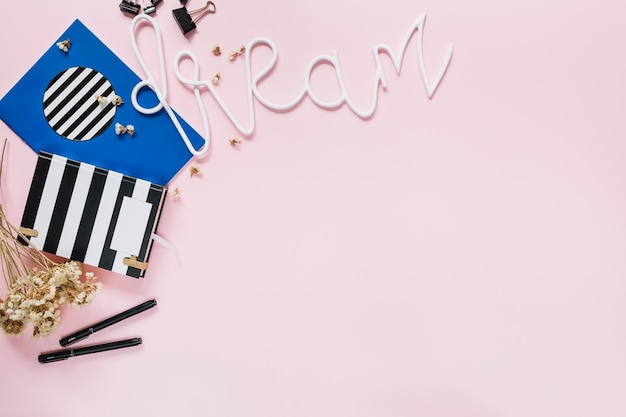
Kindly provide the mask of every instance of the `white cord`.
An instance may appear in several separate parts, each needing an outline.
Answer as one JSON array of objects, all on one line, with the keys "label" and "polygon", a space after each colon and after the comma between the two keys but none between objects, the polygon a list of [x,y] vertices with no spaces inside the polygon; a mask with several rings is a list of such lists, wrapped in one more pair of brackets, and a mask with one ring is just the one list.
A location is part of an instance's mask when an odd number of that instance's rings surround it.
[{"label": "white cord", "polygon": [[[167,102],[167,83],[163,48],[160,30],[157,24],[149,15],[144,14],[140,14],[133,18],[130,29],[130,37],[133,50],[140,64],[146,75],[146,79],[136,84],[131,93],[131,101],[134,107],[138,112],[149,115],[154,114],[162,110],[166,111],[189,151],[195,156],[202,156],[208,151],[210,143],[210,133],[208,119],[205,108],[203,104],[199,90],[194,87],[194,91],[203,122],[205,131],[204,144],[200,149],[195,149],[181,125],[176,115]],[[161,77],[161,87],[160,89],[145,62],[137,44],[136,33],[136,27],[143,19],[152,26],[155,32],[157,43],[157,48]],[[146,108],[139,104],[137,97],[140,90],[145,87],[150,88],[155,94],[158,100],[158,104],[151,108]]]},{"label": "white cord", "polygon": [[[284,103],[274,103],[263,96],[259,90],[259,83],[272,72],[277,62],[278,54],[278,49],[272,40],[260,37],[254,39],[246,46],[244,60],[246,74],[248,107],[249,120],[247,129],[235,118],[232,112],[224,102],[210,80],[200,80],[200,70],[198,61],[193,53],[189,51],[182,51],[175,57],[174,70],[177,78],[182,83],[193,87],[194,92],[197,96],[201,87],[206,87],[222,110],[239,132],[245,135],[251,135],[255,128],[254,97],[266,108],[279,112],[292,111],[307,95],[314,104],[323,109],[330,110],[338,108],[345,104],[355,114],[361,118],[366,119],[372,117],[376,109],[378,101],[379,85],[386,89],[387,83],[381,60],[381,54],[388,55],[392,60],[396,73],[400,74],[403,60],[407,53],[409,42],[417,31],[417,52],[421,75],[429,98],[432,98],[448,67],[452,56],[452,45],[450,45],[443,63],[433,83],[428,79],[424,62],[423,45],[423,32],[426,14],[424,12],[408,30],[403,40],[400,52],[396,54],[391,47],[384,44],[374,45],[372,51],[376,65],[376,71],[371,88],[371,102],[368,108],[362,109],[357,106],[348,93],[339,61],[338,53],[334,51],[329,55],[319,55],[312,60],[306,69],[302,86],[293,99]],[[325,64],[332,66],[341,92],[337,98],[331,101],[324,100],[315,93],[310,81],[314,70],[319,66]],[[270,48],[272,55],[270,61],[264,68],[253,77],[252,75],[250,53],[256,46],[264,46]],[[186,58],[190,59],[194,66],[194,79],[189,79],[183,76],[180,71],[181,61]]]},{"label": "white cord", "polygon": [[[191,51],[181,51],[176,57],[174,63],[174,72],[180,82],[192,87],[201,113],[205,131],[205,146],[198,151],[194,149],[176,117],[166,101],[167,86],[160,31],[156,23],[149,15],[141,14],[136,16],[131,27],[131,40],[134,51],[147,76],[147,80],[139,82],[132,91],[131,99],[134,107],[139,111],[146,114],[152,114],[164,109],[169,115],[191,153],[195,155],[202,155],[208,150],[210,139],[209,123],[206,110],[201,97],[201,87],[206,87],[214,98],[219,106],[234,126],[242,135],[249,136],[255,131],[255,122],[254,99],[267,108],[279,112],[292,110],[307,96],[320,108],[328,110],[336,109],[345,104],[355,114],[364,119],[372,117],[378,104],[379,85],[386,89],[387,81],[381,60],[381,54],[389,56],[392,60],[396,73],[400,75],[403,60],[407,53],[409,42],[417,31],[417,52],[421,75],[429,98],[433,96],[449,65],[452,57],[452,45],[450,45],[443,63],[432,84],[427,76],[423,51],[423,33],[426,14],[424,12],[408,30],[402,42],[401,49],[397,54],[387,45],[381,44],[371,47],[376,65],[375,76],[371,85],[371,102],[368,108],[362,109],[355,104],[348,93],[341,69],[337,52],[333,50],[330,55],[319,55],[312,60],[306,69],[302,86],[293,99],[285,103],[274,103],[263,96],[259,90],[258,84],[271,73],[277,63],[278,49],[270,39],[260,37],[254,39],[247,45],[244,56],[247,86],[248,114],[248,127],[244,127],[234,115],[214,87],[212,80],[200,80],[200,63]],[[156,33],[162,81],[163,91],[159,90],[137,47],[135,32],[135,27],[140,20],[145,20],[152,25]],[[314,93],[310,80],[313,72],[319,65],[328,64],[334,68],[341,93],[335,100],[329,101],[324,100]],[[265,46],[271,49],[272,55],[271,59],[264,69],[252,77],[250,53],[256,46]],[[149,109],[142,107],[137,101],[137,94],[142,87],[147,87],[153,90],[159,100],[159,104]],[[181,61],[190,58],[194,68],[192,80],[183,76],[180,70]]]},{"label": "white cord", "polygon": [[[200,66],[197,59],[193,53],[189,51],[180,51],[175,59],[174,66],[175,75],[181,83],[192,86],[197,97],[200,97],[200,87],[207,87],[212,95],[226,115],[236,128],[243,135],[249,135],[253,133],[255,128],[255,118],[253,102],[253,93],[252,89],[248,88],[248,104],[249,124],[249,128],[244,128],[235,117],[230,109],[226,105],[219,94],[214,87],[211,80],[200,80]],[[192,61],[194,68],[194,79],[192,80],[185,78],[180,71],[180,63],[184,58],[188,58]],[[251,69],[248,57],[249,51],[246,49],[246,78],[248,87],[251,83]]]},{"label": "white cord", "polygon": [[155,242],[159,244],[168,250],[169,250],[175,255],[176,259],[179,264],[182,263],[181,260],[180,256],[174,245],[159,235],[156,234],[156,233],[152,233],[152,238]]}]

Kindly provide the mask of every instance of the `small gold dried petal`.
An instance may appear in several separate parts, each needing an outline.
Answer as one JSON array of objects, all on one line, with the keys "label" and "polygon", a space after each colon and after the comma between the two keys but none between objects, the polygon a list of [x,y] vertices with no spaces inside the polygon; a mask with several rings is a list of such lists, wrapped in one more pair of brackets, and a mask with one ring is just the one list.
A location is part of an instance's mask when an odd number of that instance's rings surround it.
[{"label": "small gold dried petal", "polygon": [[220,44],[215,44],[212,50],[213,55],[218,56],[222,55],[221,54],[221,49],[219,45]]},{"label": "small gold dried petal", "polygon": [[231,138],[233,139],[229,139],[229,142],[232,147],[237,147],[241,144],[241,140],[237,138]]},{"label": "small gold dried petal", "polygon": [[244,54],[246,50],[246,46],[242,45],[239,49],[230,53],[229,59],[232,61],[234,61],[237,57],[238,56]]},{"label": "small gold dried petal", "polygon": [[120,96],[117,96],[112,100],[112,104],[116,106],[119,106],[123,104],[124,103],[121,97]]},{"label": "small gold dried petal", "polygon": [[177,187],[173,190],[172,197],[176,199],[180,198],[180,192],[178,187]]},{"label": "small gold dried petal", "polygon": [[219,72],[215,74],[212,80],[212,81],[214,85],[218,85],[221,79],[221,73]]},{"label": "small gold dried petal", "polygon": [[192,164],[190,167],[190,176],[192,177],[195,175],[200,175],[202,172],[198,164]]}]

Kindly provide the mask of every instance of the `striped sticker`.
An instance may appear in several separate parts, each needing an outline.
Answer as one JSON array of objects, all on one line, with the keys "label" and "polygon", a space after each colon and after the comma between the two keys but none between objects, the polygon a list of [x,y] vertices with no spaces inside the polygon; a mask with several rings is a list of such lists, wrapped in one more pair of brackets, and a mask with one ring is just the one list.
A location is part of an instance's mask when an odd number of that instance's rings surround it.
[{"label": "striped sticker", "polygon": [[[110,81],[101,73],[93,69],[85,67],[71,67],[56,75],[48,85],[43,95],[43,107],[44,115],[50,127],[58,134],[67,139],[78,141],[84,141],[92,139],[103,133],[112,124],[116,111],[116,107],[112,102],[116,94]],[[101,96],[107,98],[106,103],[101,105],[96,96]]]}]

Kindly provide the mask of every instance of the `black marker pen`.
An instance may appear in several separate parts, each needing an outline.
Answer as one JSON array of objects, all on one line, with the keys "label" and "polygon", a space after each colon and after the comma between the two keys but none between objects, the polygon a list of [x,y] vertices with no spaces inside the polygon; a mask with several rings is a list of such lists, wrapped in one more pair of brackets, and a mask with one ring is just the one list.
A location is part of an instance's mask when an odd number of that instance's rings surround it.
[{"label": "black marker pen", "polygon": [[150,300],[131,308],[118,314],[93,325],[80,330],[59,340],[60,345],[64,347],[77,342],[86,338],[91,334],[144,311],[157,305],[156,300],[152,299]]},{"label": "black marker pen", "polygon": [[94,353],[102,352],[139,345],[143,342],[141,338],[134,338],[130,339],[113,342],[90,346],[72,349],[61,350],[40,354],[37,360],[41,363],[47,363],[69,359],[71,357]]}]

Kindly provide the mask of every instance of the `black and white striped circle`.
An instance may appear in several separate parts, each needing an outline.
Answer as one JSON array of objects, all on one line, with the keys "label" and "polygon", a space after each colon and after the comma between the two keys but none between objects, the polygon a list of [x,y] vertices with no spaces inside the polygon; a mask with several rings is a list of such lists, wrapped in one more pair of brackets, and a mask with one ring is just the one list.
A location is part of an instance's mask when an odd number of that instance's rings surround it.
[{"label": "black and white striped circle", "polygon": [[[112,102],[116,95],[110,82],[100,73],[93,69],[85,67],[71,67],[56,75],[48,85],[43,96],[43,107],[45,118],[52,129],[61,136],[70,140],[83,141],[92,139],[103,133],[109,127],[113,120],[116,112],[116,107]],[[106,103],[102,104],[97,100],[97,96],[107,97]]]}]

